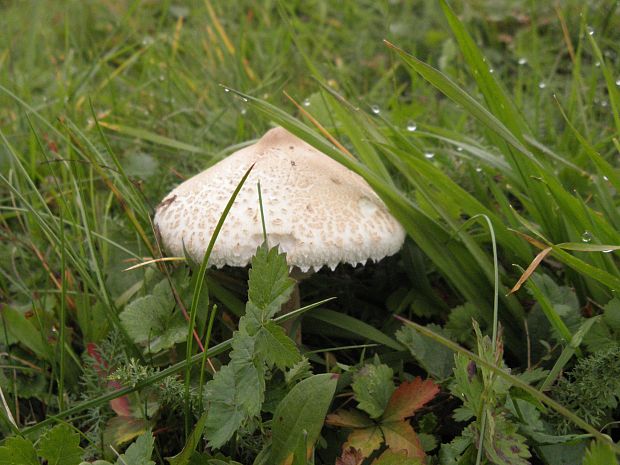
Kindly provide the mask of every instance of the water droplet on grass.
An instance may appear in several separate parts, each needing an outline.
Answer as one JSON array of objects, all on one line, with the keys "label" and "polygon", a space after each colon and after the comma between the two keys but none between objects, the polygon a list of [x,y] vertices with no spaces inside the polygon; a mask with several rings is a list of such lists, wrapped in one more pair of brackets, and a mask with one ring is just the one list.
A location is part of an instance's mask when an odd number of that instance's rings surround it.
[{"label": "water droplet on grass", "polygon": [[463,147],[459,146],[458,145],[456,149],[458,153],[459,152],[462,152],[464,150]]},{"label": "water droplet on grass", "polygon": [[526,58],[522,57],[518,59],[518,64],[521,66],[525,65],[528,62]]},{"label": "water droplet on grass", "polygon": [[426,152],[425,151],[424,156],[427,159],[431,159],[435,157],[435,153],[433,152]]},{"label": "water droplet on grass", "polygon": [[545,82],[540,82],[538,85],[539,88],[541,89],[545,89],[547,85],[546,84]]},{"label": "water droplet on grass", "polygon": [[406,127],[407,131],[412,132],[416,131],[417,129],[417,125],[413,120],[412,122],[411,120],[407,122],[407,126]]},{"label": "water droplet on grass", "polygon": [[586,243],[590,243],[592,241],[593,237],[591,232],[587,231],[585,231],[581,236],[581,238],[582,242]]},{"label": "water droplet on grass", "polygon": [[163,74],[159,76],[159,80],[162,81],[166,80],[165,79],[165,77]]},{"label": "water droplet on grass", "polygon": [[480,167],[476,167],[475,170],[477,173],[481,173],[482,172],[482,168]]},{"label": "water droplet on grass", "polygon": [[309,107],[311,104],[310,100],[307,98],[303,100],[302,105],[305,107]]},{"label": "water droplet on grass", "polygon": [[589,25],[586,29],[586,30],[588,34],[588,35],[593,36],[595,33],[595,29],[590,26]]},{"label": "water droplet on grass", "polygon": [[381,111],[379,106],[375,104],[374,104],[370,106],[372,113],[376,115],[380,114],[380,110]]},{"label": "water droplet on grass", "polygon": [[595,67],[597,67],[597,68],[601,66],[601,65],[600,61],[596,61],[595,63]]},{"label": "water droplet on grass", "polygon": [[231,92],[230,91],[230,89],[226,87],[224,87],[224,91],[227,93]]}]

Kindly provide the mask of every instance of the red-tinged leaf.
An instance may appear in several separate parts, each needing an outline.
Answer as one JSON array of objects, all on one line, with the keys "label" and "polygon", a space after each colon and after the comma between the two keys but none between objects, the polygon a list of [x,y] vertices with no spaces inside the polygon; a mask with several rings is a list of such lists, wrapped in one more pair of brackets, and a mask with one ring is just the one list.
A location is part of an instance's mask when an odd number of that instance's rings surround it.
[{"label": "red-tinged leaf", "polygon": [[112,445],[115,447],[128,442],[134,439],[145,432],[149,428],[149,423],[147,420],[130,417],[117,416],[110,419],[106,424],[103,434],[104,438],[104,442]]},{"label": "red-tinged leaf", "polygon": [[413,416],[415,412],[435,397],[439,391],[439,386],[430,379],[424,380],[417,376],[413,381],[403,383],[395,390],[390,399],[382,418],[382,422],[395,422]]},{"label": "red-tinged leaf", "polygon": [[373,428],[356,429],[351,432],[348,437],[347,440],[343,446],[343,448],[347,448],[351,447],[355,449],[359,449],[363,455],[365,457],[369,456],[372,452],[380,447],[383,442],[383,436],[379,427],[371,427]]},{"label": "red-tinged leaf", "polygon": [[[126,394],[110,401],[110,406],[113,411],[120,417],[133,417],[133,412],[129,398]],[[119,382],[115,381],[109,381],[108,386],[114,390],[119,390],[123,387]]]},{"label": "red-tinged leaf", "polygon": [[361,450],[353,448],[354,447],[350,447],[343,450],[342,455],[336,459],[335,465],[361,465],[365,458],[361,451]]},{"label": "red-tinged leaf", "polygon": [[326,419],[326,424],[336,426],[350,428],[365,428],[373,426],[373,423],[366,414],[358,410],[339,410],[334,413],[328,415]]},{"label": "red-tinged leaf", "polygon": [[421,459],[417,458],[413,458],[407,457],[407,453],[403,450],[404,451],[395,451],[391,449],[387,449],[377,458],[370,465],[423,465],[424,463]]},{"label": "red-tinged leaf", "polygon": [[394,422],[386,422],[381,425],[381,429],[387,446],[395,451],[406,451],[408,458],[418,458],[423,459],[425,455],[424,451],[417,435],[409,423],[405,421],[396,421]]}]

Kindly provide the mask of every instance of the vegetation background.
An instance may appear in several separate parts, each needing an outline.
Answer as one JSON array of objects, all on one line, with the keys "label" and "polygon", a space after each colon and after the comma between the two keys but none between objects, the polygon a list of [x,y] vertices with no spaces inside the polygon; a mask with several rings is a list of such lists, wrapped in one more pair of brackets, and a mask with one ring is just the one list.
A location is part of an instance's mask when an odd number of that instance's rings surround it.
[{"label": "vegetation background", "polygon": [[[99,459],[120,464],[325,463],[356,464],[617,463],[620,384],[620,209],[620,3],[615,1],[426,1],[287,2],[0,0],[0,401],[0,464],[72,464]],[[272,124],[280,124],[365,177],[405,227],[409,237],[401,253],[380,263],[320,272],[302,284],[303,344],[297,348],[272,320],[291,291],[283,256],[259,249],[249,281],[247,270],[208,270],[200,264],[160,262],[128,271],[124,269],[161,255],[151,223],[154,208],[170,188],[262,135]]]}]

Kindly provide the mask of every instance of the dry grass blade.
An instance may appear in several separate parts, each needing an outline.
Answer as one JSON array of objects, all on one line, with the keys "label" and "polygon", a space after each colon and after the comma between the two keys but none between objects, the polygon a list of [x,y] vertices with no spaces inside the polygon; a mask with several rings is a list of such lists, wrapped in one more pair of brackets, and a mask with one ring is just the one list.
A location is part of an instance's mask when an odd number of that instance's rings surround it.
[{"label": "dry grass blade", "polygon": [[534,259],[523,273],[517,282],[510,291],[509,294],[516,293],[526,281],[537,268],[547,255],[553,250],[551,247],[547,247],[537,254]]}]

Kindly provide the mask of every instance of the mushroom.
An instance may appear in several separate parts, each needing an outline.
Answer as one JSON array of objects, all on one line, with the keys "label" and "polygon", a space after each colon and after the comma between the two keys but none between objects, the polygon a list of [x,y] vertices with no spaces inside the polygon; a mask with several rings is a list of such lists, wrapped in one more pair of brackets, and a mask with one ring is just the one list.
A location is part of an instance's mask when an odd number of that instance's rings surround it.
[{"label": "mushroom", "polygon": [[[202,260],[210,238],[227,202],[242,176],[253,163],[254,167],[229,212],[211,253],[208,265],[220,268],[225,265],[245,267],[264,240],[263,230],[256,186],[260,182],[265,225],[269,245],[278,245],[281,252],[285,252],[292,276],[298,281],[301,275],[327,266],[333,270],[339,263],[364,264],[369,260],[377,261],[399,251],[405,238],[404,229],[390,213],[385,205],[363,178],[282,128],[276,126],[254,144],[238,151],[199,174],[182,183],[166,196],[156,209],[154,221],[166,252],[176,255],[187,254],[198,263]],[[290,312],[300,304],[297,284],[291,301],[283,306]]]}]

